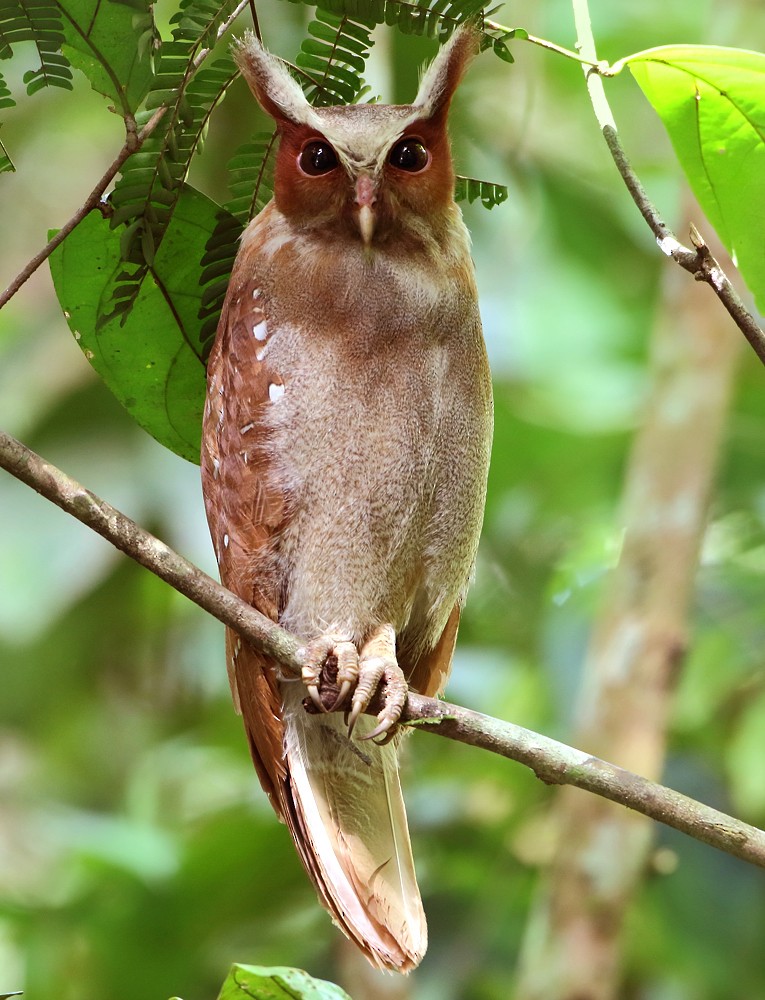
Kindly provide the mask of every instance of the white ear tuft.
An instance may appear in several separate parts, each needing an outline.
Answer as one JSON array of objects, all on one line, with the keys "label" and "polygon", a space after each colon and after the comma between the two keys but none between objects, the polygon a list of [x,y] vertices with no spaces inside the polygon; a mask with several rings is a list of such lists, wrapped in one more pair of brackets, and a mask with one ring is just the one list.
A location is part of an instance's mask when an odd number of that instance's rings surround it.
[{"label": "white ear tuft", "polygon": [[286,120],[295,124],[305,124],[318,127],[318,120],[299,86],[279,59],[265,50],[252,31],[247,31],[241,40],[236,40],[233,45],[234,58],[260,105],[278,123]]},{"label": "white ear tuft", "polygon": [[468,65],[479,49],[480,31],[474,23],[470,22],[460,26],[445,45],[440,50],[423,76],[414,105],[422,110],[424,117],[431,118],[446,114],[452,97]]}]

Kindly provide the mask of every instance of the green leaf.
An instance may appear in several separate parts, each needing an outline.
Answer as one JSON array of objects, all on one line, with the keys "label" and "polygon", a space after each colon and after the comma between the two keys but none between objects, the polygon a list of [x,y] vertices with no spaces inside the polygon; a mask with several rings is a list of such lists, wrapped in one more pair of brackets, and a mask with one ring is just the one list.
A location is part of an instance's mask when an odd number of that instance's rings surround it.
[{"label": "green leaf", "polygon": [[120,235],[98,213],[91,213],[52,256],[50,263],[56,293],[71,330],[90,363],[135,420],[162,444],[192,462],[198,462],[201,421],[205,392],[205,370],[201,358],[200,284],[202,255],[216,222],[218,207],[201,193],[187,186],[183,191],[172,220],[131,311],[121,323],[118,316],[99,323],[101,310],[111,307],[112,285],[126,266],[120,260]]},{"label": "green leaf", "polygon": [[[23,79],[29,96],[48,86],[72,90],[72,74],[67,61],[61,53],[61,46],[64,40],[64,24],[60,6],[53,0],[7,0],[0,4],[0,59],[12,56],[13,47],[23,42],[31,42],[35,45],[40,62],[39,66],[24,73]],[[6,90],[6,104],[0,103],[0,107],[8,106]]]},{"label": "green leaf", "polygon": [[316,19],[309,24],[308,31],[311,36],[302,42],[301,49],[296,58],[296,65],[308,75],[298,77],[310,103],[316,105],[350,104],[356,102],[361,96],[365,88],[362,75],[372,42],[371,31],[374,21],[366,21],[356,15],[345,14],[339,15],[319,7],[316,11]]},{"label": "green leaf", "polygon": [[0,73],[0,109],[15,106],[15,101],[13,98],[5,80]]},{"label": "green leaf", "polygon": [[485,208],[491,209],[508,199],[508,190],[506,186],[463,176],[457,176],[455,180],[455,201],[461,201],[466,200],[470,203],[480,199]]},{"label": "green leaf", "polygon": [[15,172],[15,167],[7,152],[7,151],[1,139],[0,142],[0,173],[5,172]]},{"label": "green leaf", "polygon": [[[170,79],[174,89],[165,96],[164,90],[153,90],[146,105],[153,106],[165,103],[176,106],[165,115],[169,120],[168,128],[159,128],[144,144],[140,152],[127,161],[112,196],[113,213],[111,221],[113,228],[127,222],[128,228],[122,231],[122,251],[124,259],[133,266],[121,272],[115,282],[115,300],[111,313],[104,311],[101,323],[118,313],[125,315],[133,307],[172,218],[194,155],[199,148],[211,114],[239,74],[231,58],[226,56],[203,68],[187,84],[186,79],[190,46],[176,41],[164,44],[158,79],[160,87],[165,87]],[[151,115],[149,110],[137,115],[137,124],[142,127]],[[186,110],[184,122],[181,103]]]},{"label": "green leaf", "polygon": [[213,343],[243,229],[243,224],[224,207],[218,211],[215,228],[205,246],[205,253],[201,260],[202,273],[199,280],[201,288],[201,302],[198,316],[201,326],[199,335],[202,358],[206,361]]},{"label": "green leaf", "polygon": [[[487,0],[322,0],[317,16],[322,18],[324,10],[353,20],[366,26],[377,24],[396,26],[402,33],[438,37],[444,42],[460,23],[475,17],[481,24],[483,16],[488,17],[499,8],[487,11]],[[507,29],[487,23],[483,25],[483,37],[480,49],[493,48],[496,54],[506,62],[514,62],[513,58],[504,43],[511,38],[527,38],[528,34],[523,28]],[[309,32],[319,38],[329,39],[309,26]],[[315,0],[292,0],[315,6]],[[298,58],[298,65],[311,69]]]},{"label": "green leaf", "polygon": [[624,60],[646,96],[663,121],[683,169],[697,199],[752,290],[759,310],[765,313],[765,255],[762,248],[765,219],[765,55],[756,52],[712,46],[666,46],[638,53]]},{"label": "green leaf", "polygon": [[150,3],[129,5],[111,0],[57,0],[64,17],[65,53],[72,65],[84,73],[94,90],[114,100],[120,113],[135,112],[148,92],[153,78],[152,49],[156,37]]},{"label": "green leaf", "polygon": [[228,164],[229,184],[232,198],[226,205],[227,210],[245,225],[262,210],[271,198],[273,193],[273,154],[276,148],[277,131],[257,132],[251,140],[238,148]]},{"label": "green leaf", "polygon": [[326,981],[314,979],[302,970],[285,967],[266,967],[235,964],[231,968],[217,1000],[243,1000],[247,998],[254,1000],[352,1000],[340,987]]}]

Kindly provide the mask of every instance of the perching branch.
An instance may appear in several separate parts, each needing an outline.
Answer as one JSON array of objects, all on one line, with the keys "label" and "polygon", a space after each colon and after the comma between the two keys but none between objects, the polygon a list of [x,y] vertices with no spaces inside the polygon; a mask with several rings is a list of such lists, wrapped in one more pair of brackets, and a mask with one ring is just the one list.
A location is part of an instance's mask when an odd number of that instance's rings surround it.
[{"label": "perching branch", "polygon": [[[624,805],[743,860],[765,868],[765,832],[726,815],[670,789],[529,730],[435,699],[410,693],[401,721],[454,740],[484,749],[526,765],[545,783],[574,785]],[[11,436],[0,431],[0,466],[100,535],[260,649],[274,657],[288,672],[299,673],[301,666],[301,641],[253,609],[151,534]]]},{"label": "perching branch", "polygon": [[577,48],[580,53],[589,95],[602,133],[617,168],[632,198],[652,232],[660,249],[698,280],[708,284],[761,360],[765,365],[765,333],[747,308],[696,228],[691,226],[691,239],[694,249],[684,246],[662,219],[658,211],[651,201],[632,167],[619,138],[617,128],[605,92],[601,76],[613,74],[613,67],[603,73],[597,57],[587,0],[572,0],[577,36]]}]

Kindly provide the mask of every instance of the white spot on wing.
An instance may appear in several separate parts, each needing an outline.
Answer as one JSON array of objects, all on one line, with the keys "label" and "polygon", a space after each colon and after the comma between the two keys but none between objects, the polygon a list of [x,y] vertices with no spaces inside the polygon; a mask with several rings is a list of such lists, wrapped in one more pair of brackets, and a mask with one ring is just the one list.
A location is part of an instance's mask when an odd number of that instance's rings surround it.
[{"label": "white spot on wing", "polygon": [[254,422],[250,422],[239,428],[240,434],[244,434],[251,430],[254,426]]},{"label": "white spot on wing", "polygon": [[284,394],[285,388],[283,384],[271,383],[269,386],[269,399],[273,402],[277,401]]},{"label": "white spot on wing", "polygon": [[229,536],[226,532],[226,534],[224,534],[224,540],[223,538],[225,548],[228,548],[230,539],[229,540]]},{"label": "white spot on wing", "polygon": [[268,334],[267,331],[267,325],[265,320],[264,320],[253,326],[252,334],[255,338],[261,341],[265,340]]}]

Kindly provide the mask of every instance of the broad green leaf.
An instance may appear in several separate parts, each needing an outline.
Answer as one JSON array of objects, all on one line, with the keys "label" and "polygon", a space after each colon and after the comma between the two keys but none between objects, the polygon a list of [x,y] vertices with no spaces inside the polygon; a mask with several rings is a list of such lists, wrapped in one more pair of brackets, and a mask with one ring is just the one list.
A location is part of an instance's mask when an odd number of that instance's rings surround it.
[{"label": "broad green leaf", "polygon": [[137,6],[110,0],[58,0],[63,15],[65,40],[64,51],[71,64],[83,72],[94,89],[116,102],[117,110],[123,113],[137,109],[148,92],[153,78],[152,49],[155,31],[149,2],[142,2]]},{"label": "broad green leaf", "polygon": [[765,115],[765,53],[711,46],[667,46],[640,52],[624,60],[643,91],[663,121],[687,178],[706,215],[736,262],[755,297],[760,312],[765,312]]},{"label": "broad green leaf", "polygon": [[347,994],[339,987],[331,983],[313,978],[302,970],[285,967],[266,967],[235,964],[231,968],[217,1000],[242,1000],[249,997],[253,1000],[350,1000]]},{"label": "broad green leaf", "polygon": [[199,308],[201,303],[201,265],[206,243],[216,224],[217,205],[189,186],[183,192],[167,232],[133,308],[122,324],[119,316],[99,324],[100,313],[109,308],[114,284],[125,267],[120,261],[121,232],[110,229],[109,223],[96,213],[90,214],[51,257],[51,270],[58,299],[78,343],[98,374],[135,420],[158,441],[189,461],[198,462],[202,411],[205,392],[205,371],[201,356]]}]

